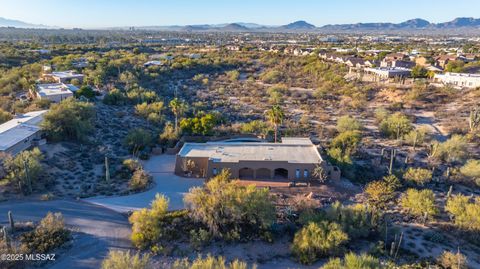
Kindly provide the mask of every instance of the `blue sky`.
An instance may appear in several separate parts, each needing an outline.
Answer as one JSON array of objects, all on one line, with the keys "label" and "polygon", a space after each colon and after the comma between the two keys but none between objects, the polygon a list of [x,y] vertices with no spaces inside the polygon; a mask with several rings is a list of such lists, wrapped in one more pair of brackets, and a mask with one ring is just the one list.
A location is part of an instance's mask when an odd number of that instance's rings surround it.
[{"label": "blue sky", "polygon": [[252,22],[270,25],[280,25],[299,20],[305,20],[318,26],[326,24],[366,22],[400,22],[408,19],[420,17],[433,22],[439,22],[448,21],[456,17],[480,17],[480,1],[476,0],[403,0],[399,1],[381,0],[240,0],[233,1],[225,0],[0,0],[0,17],[20,20],[32,23],[66,27],[82,27],[86,28],[120,26],[175,25],[202,24],[209,24],[231,22]]}]

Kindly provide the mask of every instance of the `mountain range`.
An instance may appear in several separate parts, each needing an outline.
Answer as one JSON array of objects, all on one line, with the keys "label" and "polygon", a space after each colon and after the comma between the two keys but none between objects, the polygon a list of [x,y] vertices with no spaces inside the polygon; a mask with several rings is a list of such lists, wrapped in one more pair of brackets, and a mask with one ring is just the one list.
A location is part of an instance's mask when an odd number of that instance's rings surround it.
[{"label": "mountain range", "polygon": [[[166,26],[148,26],[134,27],[135,29],[142,30],[184,31],[202,31],[235,32],[351,32],[355,31],[362,32],[375,31],[380,32],[397,30],[402,31],[429,30],[433,31],[465,29],[474,30],[480,30],[480,19],[462,17],[464,18],[457,18],[449,22],[437,23],[432,23],[426,20],[419,18],[409,20],[399,23],[390,23],[386,22],[372,23],[338,24],[330,24],[319,27],[302,20],[279,26],[261,25],[262,24],[238,22],[234,23],[216,24],[189,25],[183,26],[178,25]],[[28,23],[16,20],[5,19],[0,17],[0,27],[33,28],[59,28],[42,25]],[[112,28],[102,28],[116,30],[129,29],[131,27],[114,27]]]}]

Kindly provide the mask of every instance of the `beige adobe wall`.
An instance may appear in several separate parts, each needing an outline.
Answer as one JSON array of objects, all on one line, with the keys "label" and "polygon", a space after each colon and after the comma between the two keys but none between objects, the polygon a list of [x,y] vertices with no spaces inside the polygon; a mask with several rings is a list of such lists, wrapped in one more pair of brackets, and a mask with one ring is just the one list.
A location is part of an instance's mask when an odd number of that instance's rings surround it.
[{"label": "beige adobe wall", "polygon": [[[203,158],[187,158],[177,155],[176,158],[175,172],[177,175],[184,176],[186,175],[185,169],[187,161],[190,160],[196,165],[191,170],[192,174],[199,175],[203,177],[210,178],[214,176],[214,172],[219,173],[224,169],[229,169],[232,178],[259,179],[277,179],[300,180],[311,179],[313,171],[317,164],[307,163],[291,163],[284,161],[242,161],[233,163],[221,162],[215,162],[205,157]],[[323,162],[322,165],[329,178],[335,180],[340,179],[340,170]],[[288,177],[284,178],[285,172],[279,169],[285,169],[288,173]],[[275,175],[275,170],[278,169],[277,172],[281,172],[282,175]]]}]

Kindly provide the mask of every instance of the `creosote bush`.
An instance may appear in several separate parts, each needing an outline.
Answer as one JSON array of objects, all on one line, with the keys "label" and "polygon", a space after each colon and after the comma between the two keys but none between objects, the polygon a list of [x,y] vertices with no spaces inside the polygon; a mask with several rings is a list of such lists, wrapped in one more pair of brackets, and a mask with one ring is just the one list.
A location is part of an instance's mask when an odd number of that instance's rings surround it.
[{"label": "creosote bush", "polygon": [[235,260],[229,263],[222,257],[214,257],[209,255],[205,258],[199,257],[195,259],[195,260],[191,262],[186,259],[179,259],[175,261],[171,269],[255,269],[258,267],[255,265],[249,267],[247,263],[239,260]]},{"label": "creosote bush", "polygon": [[334,258],[329,260],[325,265],[320,268],[322,269],[374,269],[385,268],[378,259],[372,256],[365,254],[357,255],[354,253],[349,253],[345,255],[343,260],[339,258]]},{"label": "creosote bush", "polygon": [[408,170],[404,173],[403,178],[405,180],[422,186],[432,180],[432,173],[430,170],[422,168],[408,168]]},{"label": "creosote bush", "polygon": [[53,250],[61,246],[71,239],[70,231],[65,228],[64,221],[63,217],[61,213],[49,213],[40,221],[40,224],[36,227],[34,231],[29,232],[22,234],[20,240],[22,243],[22,248],[26,250],[29,253],[49,253]]},{"label": "creosote bush", "polygon": [[311,222],[296,233],[291,247],[292,253],[298,260],[300,262],[304,264],[311,264],[323,257],[327,257],[331,255],[335,255],[341,253],[342,249],[342,245],[348,241],[348,235],[344,232],[342,230],[340,225],[336,223],[331,223],[327,221],[323,221],[318,223]]},{"label": "creosote bush", "polygon": [[433,191],[426,189],[424,190],[408,189],[400,200],[400,203],[404,209],[408,210],[409,213],[416,216],[424,216],[424,214],[428,214],[429,217],[434,216],[439,212],[435,205],[435,199]]},{"label": "creosote bush", "polygon": [[275,219],[275,209],[272,198],[267,188],[256,188],[256,185],[242,186],[238,185],[236,181],[229,180],[230,176],[228,170],[223,170],[220,174],[209,180],[204,187],[193,187],[185,196],[184,200],[191,215],[194,220],[204,224],[209,230],[213,236],[233,240],[246,239],[250,236],[256,236],[268,229]]}]

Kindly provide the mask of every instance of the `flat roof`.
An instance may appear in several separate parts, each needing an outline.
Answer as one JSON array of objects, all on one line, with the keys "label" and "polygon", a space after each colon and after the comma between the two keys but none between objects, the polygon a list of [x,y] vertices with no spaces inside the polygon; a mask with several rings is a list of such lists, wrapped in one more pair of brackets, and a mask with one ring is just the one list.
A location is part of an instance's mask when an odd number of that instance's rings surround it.
[{"label": "flat roof", "polygon": [[322,159],[315,145],[307,138],[282,138],[283,142],[281,143],[253,142],[220,142],[198,143],[185,143],[178,155],[182,157],[207,157],[215,162],[228,162],[251,161],[285,161],[291,163],[321,163]]},{"label": "flat roof", "polygon": [[74,71],[68,70],[70,71],[60,71],[52,72],[51,75],[60,78],[83,78],[84,76],[83,74],[79,74]]},{"label": "flat roof", "polygon": [[4,151],[8,149],[19,142],[27,138],[40,130],[39,124],[43,121],[43,114],[48,110],[43,110],[41,111],[37,111],[26,113],[15,118],[0,125],[0,151]]},{"label": "flat roof", "polygon": [[50,84],[38,84],[37,86],[38,90],[38,94],[41,96],[50,96],[55,95],[72,93],[77,90],[78,90],[78,88],[71,84],[57,83],[54,83]]}]

